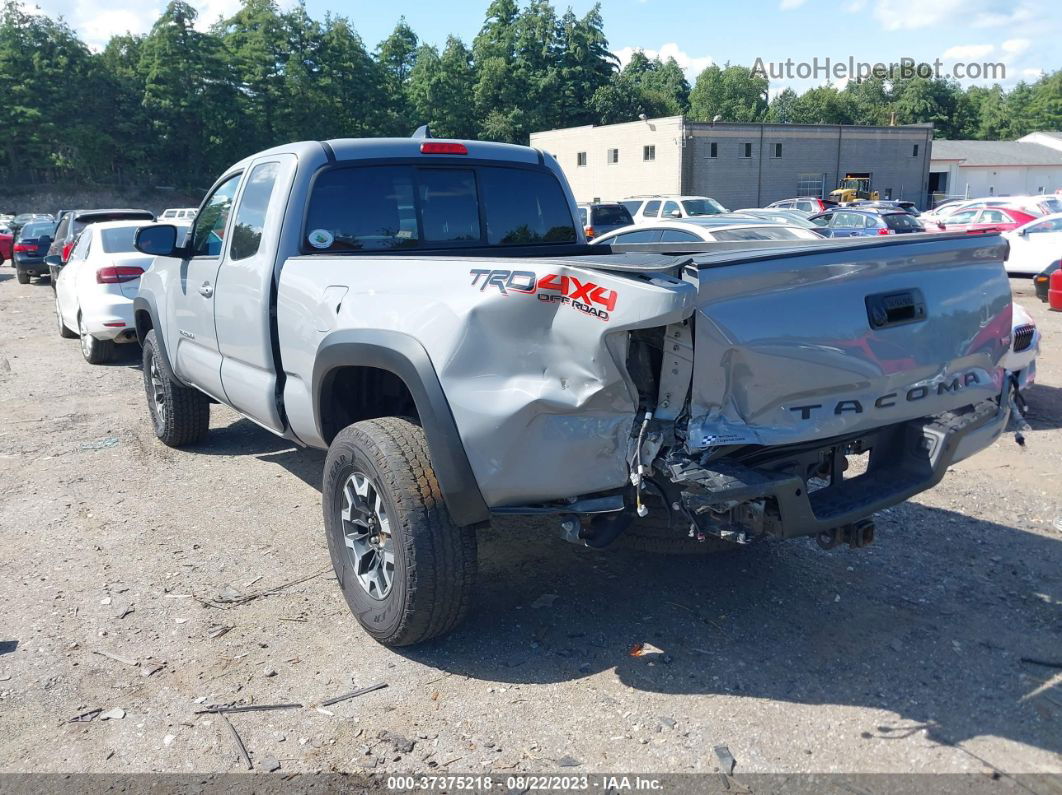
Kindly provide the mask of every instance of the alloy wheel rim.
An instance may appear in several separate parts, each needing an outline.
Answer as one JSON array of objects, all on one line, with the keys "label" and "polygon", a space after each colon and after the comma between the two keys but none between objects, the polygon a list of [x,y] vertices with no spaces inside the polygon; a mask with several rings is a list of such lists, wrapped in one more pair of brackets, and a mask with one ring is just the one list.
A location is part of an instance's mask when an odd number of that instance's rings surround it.
[{"label": "alloy wheel rim", "polygon": [[383,600],[392,590],[395,568],[394,543],[391,533],[390,520],[382,496],[373,481],[363,473],[355,471],[347,479],[342,488],[342,502],[340,514],[344,542],[350,566],[360,586],[372,599]]},{"label": "alloy wheel rim", "polygon": [[160,425],[165,423],[166,412],[165,401],[165,395],[162,378],[154,358],[152,358],[149,365],[149,376],[152,392],[151,396],[153,403],[156,417]]}]

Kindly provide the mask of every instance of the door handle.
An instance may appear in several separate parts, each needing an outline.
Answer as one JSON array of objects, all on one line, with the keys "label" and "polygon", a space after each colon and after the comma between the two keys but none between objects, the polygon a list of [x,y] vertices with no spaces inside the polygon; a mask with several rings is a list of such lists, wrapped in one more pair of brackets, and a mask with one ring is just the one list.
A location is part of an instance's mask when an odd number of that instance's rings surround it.
[{"label": "door handle", "polygon": [[199,288],[199,293],[203,296],[208,298],[212,296],[213,292],[213,288],[209,282],[205,281]]}]

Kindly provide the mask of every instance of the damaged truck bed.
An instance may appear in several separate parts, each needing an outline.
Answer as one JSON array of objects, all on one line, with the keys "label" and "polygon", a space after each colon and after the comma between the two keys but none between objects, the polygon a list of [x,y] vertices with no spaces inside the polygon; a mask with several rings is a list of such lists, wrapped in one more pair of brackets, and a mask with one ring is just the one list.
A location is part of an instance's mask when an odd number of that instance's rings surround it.
[{"label": "damaged truck bed", "polygon": [[[679,531],[743,542],[764,534],[786,537],[816,534],[827,547],[842,540],[861,545],[872,536],[871,514],[935,485],[949,466],[993,442],[1007,424],[1009,402],[999,362],[1010,342],[1010,289],[1001,265],[1007,246],[999,237],[952,237],[814,244],[672,256],[641,254],[625,261],[572,258],[564,263],[602,272],[602,287],[615,295],[615,310],[604,323],[565,342],[573,362],[599,364],[595,370],[551,375],[558,362],[548,349],[522,345],[527,378],[543,375],[521,410],[535,415],[519,425],[511,450],[547,470],[556,490],[588,480],[572,505],[554,504],[556,512],[573,513],[586,503],[586,492],[618,487],[611,504],[637,522],[638,502],[642,512],[662,511]],[[568,534],[594,545],[612,540],[616,524],[571,523]],[[563,455],[551,456],[544,425],[564,435]],[[611,338],[621,330],[627,344],[619,367]],[[518,326],[511,333],[526,339],[530,329]],[[548,333],[564,332],[555,317]],[[847,468],[858,457],[859,473]],[[595,500],[597,512],[609,502]]]}]

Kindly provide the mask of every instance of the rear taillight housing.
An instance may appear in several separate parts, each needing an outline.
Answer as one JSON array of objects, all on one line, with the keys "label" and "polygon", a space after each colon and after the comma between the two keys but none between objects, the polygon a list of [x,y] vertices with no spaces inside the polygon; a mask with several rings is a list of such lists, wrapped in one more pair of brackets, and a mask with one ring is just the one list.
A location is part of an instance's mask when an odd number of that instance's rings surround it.
[{"label": "rear taillight housing", "polygon": [[420,148],[421,154],[467,155],[468,151],[466,146],[460,143],[444,142],[426,142],[421,144]]},{"label": "rear taillight housing", "polygon": [[61,255],[61,259],[63,263],[67,262],[72,251],[74,246],[74,242],[69,242],[63,245]]},{"label": "rear taillight housing", "polygon": [[893,230],[887,227],[878,228],[877,233],[879,235],[888,235],[893,234]]},{"label": "rear taillight housing", "polygon": [[23,253],[27,252],[36,251],[36,245],[32,245],[24,243],[19,243],[14,245],[13,250],[15,252]]},{"label": "rear taillight housing", "polygon": [[134,266],[107,266],[99,269],[96,274],[96,281],[100,284],[113,284],[127,282],[135,280],[141,277],[144,272],[142,268]]},{"label": "rear taillight housing", "polygon": [[587,240],[593,239],[597,235],[593,227],[588,225],[584,229],[585,236]]}]

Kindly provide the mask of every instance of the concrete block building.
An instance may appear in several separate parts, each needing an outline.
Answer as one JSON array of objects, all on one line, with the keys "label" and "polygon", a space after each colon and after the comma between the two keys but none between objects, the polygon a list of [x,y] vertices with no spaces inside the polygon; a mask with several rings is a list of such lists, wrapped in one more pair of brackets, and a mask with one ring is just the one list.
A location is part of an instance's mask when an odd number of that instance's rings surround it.
[{"label": "concrete block building", "polygon": [[679,116],[600,126],[588,126],[537,132],[530,136],[531,145],[550,153],[558,160],[579,201],[607,201],[645,194],[709,195],[731,209],[763,206],[771,202],[800,195],[825,196],[846,176],[867,176],[882,198],[907,199],[926,205],[933,131],[932,125],[868,126],[720,123],[696,122]]}]

